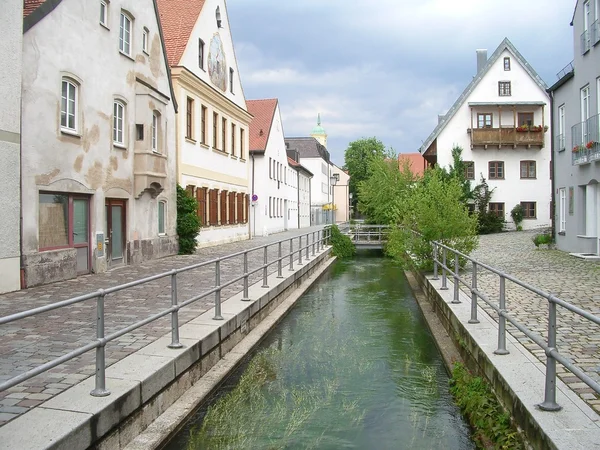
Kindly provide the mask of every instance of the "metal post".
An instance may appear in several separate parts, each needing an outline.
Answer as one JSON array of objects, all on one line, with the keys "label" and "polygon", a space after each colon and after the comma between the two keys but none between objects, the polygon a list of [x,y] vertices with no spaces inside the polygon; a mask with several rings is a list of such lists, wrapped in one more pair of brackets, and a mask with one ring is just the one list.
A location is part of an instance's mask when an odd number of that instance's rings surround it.
[{"label": "metal post", "polygon": [[447,249],[443,246],[442,252],[443,256],[442,263],[442,285],[440,289],[441,290],[446,290],[448,289],[447,284],[447,269],[446,271],[447,265]]},{"label": "metal post", "polygon": [[223,320],[221,312],[221,299],[220,276],[220,260],[217,260],[215,264],[215,286],[217,289],[215,292],[215,315],[214,320]]},{"label": "metal post", "polygon": [[278,273],[277,278],[284,278],[282,274],[282,243],[281,240],[278,244]]},{"label": "metal post", "polygon": [[309,253],[310,251],[310,241],[309,237],[310,235],[308,232],[306,235],[306,261],[309,261],[310,257]]},{"label": "metal post", "polygon": [[480,323],[477,316],[477,302],[478,296],[476,292],[478,286],[477,279],[478,264],[476,262],[472,262],[472,274],[471,293],[472,291],[471,300],[471,317],[468,323],[475,324]]},{"label": "metal post", "polygon": [[102,397],[110,395],[110,391],[106,389],[105,380],[106,382],[105,371],[106,367],[105,360],[105,347],[106,343],[104,340],[105,325],[104,320],[104,305],[105,293],[103,289],[98,290],[97,303],[97,325],[96,329],[97,333],[97,338],[100,344],[96,349],[96,362],[95,387],[89,394],[96,397]]},{"label": "metal post", "polygon": [[171,305],[175,308],[171,315],[172,341],[168,348],[175,349],[182,348],[183,346],[179,341],[179,330],[178,313],[179,309],[178,307],[177,284],[177,272],[174,268],[171,273]]},{"label": "metal post", "polygon": [[439,280],[438,273],[438,261],[437,263],[438,255],[438,250],[437,243],[433,241],[433,280]]},{"label": "metal post", "polygon": [[268,251],[267,246],[264,247],[264,251],[263,266],[264,264],[263,271],[263,283],[261,287],[264,288],[269,288],[268,281],[268,265],[267,267],[268,261]]},{"label": "metal post", "polygon": [[248,264],[248,253],[249,252],[245,251],[243,257],[243,268],[244,272],[243,289],[243,296],[242,301],[250,301],[249,294],[249,285]]},{"label": "metal post", "polygon": [[315,232],[312,232],[312,256],[314,259],[315,255],[315,242],[316,244],[315,237]]},{"label": "metal post", "polygon": [[454,275],[454,294],[453,298],[452,303],[456,304],[461,303],[459,299],[459,258],[458,254],[455,254]]},{"label": "metal post", "polygon": [[546,366],[545,393],[544,402],[538,405],[541,410],[548,411],[557,411],[563,408],[556,402],[556,360],[551,356],[551,351],[556,350],[556,304],[552,296],[549,299],[548,334],[548,345],[549,349],[546,352],[547,357]]},{"label": "metal post", "polygon": [[505,281],[506,281],[504,276],[500,276],[499,293],[499,308],[500,312],[499,316],[498,341],[498,349],[494,351],[495,354],[500,355],[505,355],[510,353],[506,348],[506,319],[503,315],[506,309],[505,292]]},{"label": "metal post", "polygon": [[299,266],[303,265],[302,260],[302,249],[303,251],[302,244],[302,236],[299,236],[299,243],[298,260],[298,264]]},{"label": "metal post", "polygon": [[289,265],[289,271],[294,271],[293,260],[294,260],[293,243],[293,238],[291,238],[290,241],[290,246]]}]

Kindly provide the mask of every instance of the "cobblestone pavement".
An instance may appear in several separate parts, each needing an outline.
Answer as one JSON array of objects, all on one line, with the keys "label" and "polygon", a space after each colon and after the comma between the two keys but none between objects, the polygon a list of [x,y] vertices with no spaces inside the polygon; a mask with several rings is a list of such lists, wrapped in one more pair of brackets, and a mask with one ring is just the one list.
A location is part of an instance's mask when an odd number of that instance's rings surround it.
[{"label": "cobblestone pavement", "polygon": [[[577,258],[561,251],[544,248],[536,249],[531,239],[538,232],[526,231],[481,236],[478,249],[471,255],[477,260],[496,268],[595,315],[600,317],[600,265],[596,261]],[[596,381],[600,381],[600,327],[589,321],[559,306],[557,310],[557,350]],[[530,330],[547,340],[548,301],[511,282],[506,281],[506,303],[509,314]],[[596,411],[600,414],[600,400],[593,390],[558,363],[557,371],[560,378]],[[499,297],[499,276],[479,268],[478,273],[478,289],[496,301]],[[507,330],[545,364],[546,358],[544,351],[511,324],[507,324]],[[497,314],[486,305],[487,312],[497,320]],[[468,266],[466,279],[470,281],[472,268]],[[462,291],[469,292],[465,286]]]},{"label": "cobblestone pavement", "polygon": [[[5,381],[93,341],[95,337],[96,303],[93,299],[0,326],[0,381]],[[169,257],[141,264],[121,267],[102,274],[93,274],[66,281],[0,295],[0,317],[53,303],[100,289],[119,285],[153,275],[246,250],[306,233],[312,233],[323,228],[320,226],[285,232],[263,237],[201,249],[194,255]],[[0,426],[95,373],[95,351],[90,351],[83,355],[0,393]],[[106,335],[124,328],[171,305],[170,276],[144,284],[108,295],[105,299],[105,321]],[[107,367],[142,348],[170,331],[170,316],[166,316],[107,344],[106,349]],[[177,275],[179,303],[214,287],[215,276],[214,264]],[[179,316],[181,326],[214,306],[214,294],[180,310]],[[221,262],[221,284],[233,279],[243,274],[243,256]],[[263,265],[264,252],[260,250],[248,253],[249,271]],[[223,289],[221,297],[224,300],[241,291],[244,285],[240,281]],[[272,245],[268,251],[269,262],[274,261],[278,253],[278,245]],[[262,276],[262,271],[249,277],[250,284],[259,281]],[[282,255],[289,254],[289,241],[282,246]],[[293,248],[298,250],[298,238],[294,237]],[[276,272],[277,264],[269,267],[269,273]],[[284,265],[290,260],[286,258]]]}]

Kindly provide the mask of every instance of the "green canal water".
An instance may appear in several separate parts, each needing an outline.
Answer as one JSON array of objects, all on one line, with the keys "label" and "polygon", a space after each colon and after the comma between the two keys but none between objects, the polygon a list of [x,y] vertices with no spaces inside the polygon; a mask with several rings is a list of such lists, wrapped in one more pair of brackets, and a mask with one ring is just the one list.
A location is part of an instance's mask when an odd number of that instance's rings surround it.
[{"label": "green canal water", "polygon": [[470,431],[448,392],[448,377],[440,355],[401,269],[390,260],[368,254],[349,261],[339,261],[301,298],[293,309],[224,385],[167,446],[166,450],[227,449],[470,449],[475,448],[469,437]]}]

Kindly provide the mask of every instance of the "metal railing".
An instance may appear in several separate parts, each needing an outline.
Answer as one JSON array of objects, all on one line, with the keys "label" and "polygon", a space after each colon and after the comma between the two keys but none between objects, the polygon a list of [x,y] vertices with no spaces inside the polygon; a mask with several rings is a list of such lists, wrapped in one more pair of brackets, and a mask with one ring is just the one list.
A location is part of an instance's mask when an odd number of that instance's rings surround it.
[{"label": "metal railing", "polygon": [[592,35],[592,40],[591,45],[596,45],[599,41],[600,43],[600,20],[597,20],[592,23],[591,27]]},{"label": "metal railing", "polygon": [[[600,318],[555,296],[535,287],[499,270],[478,261],[444,244],[432,241],[434,266],[433,279],[438,280],[438,265],[442,270],[441,290],[447,290],[447,277],[451,276],[454,282],[453,303],[461,303],[459,288],[460,284],[465,285],[471,294],[470,324],[478,324],[478,299],[482,300],[498,314],[498,348],[493,352],[498,355],[505,355],[509,354],[506,344],[506,325],[507,321],[538,345],[546,354],[545,392],[543,402],[538,405],[543,411],[556,411],[562,408],[556,401],[556,362],[560,363],[572,373],[596,392],[600,394],[600,385],[572,363],[557,350],[557,305],[600,326]],[[539,335],[533,332],[510,315],[506,306],[506,281],[511,282],[548,301],[548,317],[547,321],[548,333],[546,341]],[[496,302],[478,289],[478,272],[481,268],[499,276],[499,297]],[[460,259],[471,262],[472,266],[471,283],[460,277]]]},{"label": "metal railing", "polygon": [[581,53],[584,54],[588,52],[590,50],[591,46],[591,41],[590,32],[589,30],[585,30],[581,35],[580,39],[581,45]]},{"label": "metal railing", "polygon": [[389,226],[385,225],[369,225],[357,224],[355,225],[349,225],[348,229],[345,231],[351,239],[354,244],[382,244],[387,241]]},{"label": "metal railing", "polygon": [[[210,295],[214,295],[214,321],[224,320],[221,310],[221,292],[226,287],[243,280],[242,301],[249,301],[249,276],[262,271],[262,288],[268,288],[268,268],[277,263],[277,278],[283,278],[282,270],[285,261],[289,260],[289,271],[293,271],[295,258],[298,265],[303,265],[303,253],[306,261],[316,256],[316,252],[323,250],[330,236],[330,228],[325,228],[210,260],[101,290],[7,316],[0,317],[0,325],[6,324],[68,306],[94,299],[96,300],[96,339],[85,345],[0,383],[1,392],[92,350],[96,350],[95,386],[89,395],[101,397],[111,395],[106,386],[106,365],[105,348],[106,344],[120,337],[167,315],[171,315],[171,342],[167,348],[177,349],[183,346],[179,340],[179,310]],[[171,306],[106,336],[105,331],[105,300],[108,295],[144,284],[170,276]],[[177,293],[177,274],[214,265],[215,284],[213,288],[180,302]],[[243,264],[243,273],[227,282],[221,281],[221,264],[225,261],[241,257]],[[249,271],[248,254],[263,250],[263,264]],[[269,262],[268,249],[277,245],[277,257]],[[282,246],[289,243],[289,252],[284,255]],[[298,248],[294,250],[294,242],[298,238]]]},{"label": "metal railing", "polygon": [[579,165],[589,163],[596,160],[600,160],[600,115],[595,115],[584,121],[576,124],[572,126],[572,165]]},{"label": "metal railing", "polygon": [[555,144],[556,146],[555,151],[561,151],[565,150],[565,146],[566,144],[565,139],[565,135],[563,134],[557,134],[555,138]]},{"label": "metal railing", "polygon": [[566,65],[562,70],[557,73],[557,77],[559,80],[561,79],[569,73],[574,71],[574,61],[572,61]]}]

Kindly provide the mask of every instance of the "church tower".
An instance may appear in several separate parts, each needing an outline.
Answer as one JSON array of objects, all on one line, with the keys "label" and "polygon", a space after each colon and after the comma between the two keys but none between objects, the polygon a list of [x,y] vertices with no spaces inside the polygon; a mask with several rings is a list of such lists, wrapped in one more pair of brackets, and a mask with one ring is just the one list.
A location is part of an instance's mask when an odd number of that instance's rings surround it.
[{"label": "church tower", "polygon": [[320,112],[318,115],[317,126],[314,127],[310,135],[310,136],[315,138],[320,143],[325,147],[327,147],[327,134],[325,130],[321,125],[321,121]]}]

